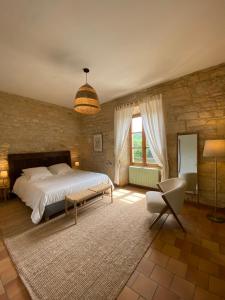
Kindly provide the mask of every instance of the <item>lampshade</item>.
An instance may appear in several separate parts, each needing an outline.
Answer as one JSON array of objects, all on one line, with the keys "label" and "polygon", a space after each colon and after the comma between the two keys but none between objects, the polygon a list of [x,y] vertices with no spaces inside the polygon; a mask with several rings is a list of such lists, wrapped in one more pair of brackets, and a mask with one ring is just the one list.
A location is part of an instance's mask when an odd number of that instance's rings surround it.
[{"label": "lampshade", "polygon": [[225,140],[206,140],[205,142],[203,154],[204,157],[225,157]]},{"label": "lampshade", "polygon": [[79,161],[77,161],[73,164],[77,167],[79,167]]},{"label": "lampshade", "polygon": [[0,171],[7,171],[8,169],[8,161],[4,159],[1,159],[0,162]]},{"label": "lampshade", "polygon": [[87,83],[87,73],[89,72],[89,68],[85,68],[83,69],[86,74],[86,84],[81,86],[78,91],[75,98],[74,103],[74,110],[82,114],[89,114],[87,115],[95,114],[100,111],[100,106],[97,94],[94,88]]},{"label": "lampshade", "polygon": [[0,178],[8,178],[8,171],[0,171]]}]

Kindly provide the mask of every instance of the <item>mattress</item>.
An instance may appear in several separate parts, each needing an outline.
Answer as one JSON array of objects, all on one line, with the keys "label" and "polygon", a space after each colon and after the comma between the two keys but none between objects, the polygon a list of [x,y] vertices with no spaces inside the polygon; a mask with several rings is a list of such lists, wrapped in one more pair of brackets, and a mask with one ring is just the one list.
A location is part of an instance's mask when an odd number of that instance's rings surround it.
[{"label": "mattress", "polygon": [[72,170],[64,175],[54,175],[41,180],[38,180],[34,182],[30,182],[24,175],[20,176],[16,181],[13,188],[13,192],[28,206],[33,210],[31,216],[32,222],[36,224],[40,222],[44,213],[45,207],[53,203],[64,200],[66,195],[83,190],[102,183],[110,183],[113,185],[109,177],[105,174],[92,172],[88,171],[78,170]]}]

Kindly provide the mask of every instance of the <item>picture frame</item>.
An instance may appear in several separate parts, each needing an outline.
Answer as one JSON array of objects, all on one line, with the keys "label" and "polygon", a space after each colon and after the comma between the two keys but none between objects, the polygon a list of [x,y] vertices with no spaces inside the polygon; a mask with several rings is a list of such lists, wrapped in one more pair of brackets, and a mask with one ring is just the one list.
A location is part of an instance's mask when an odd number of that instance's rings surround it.
[{"label": "picture frame", "polygon": [[93,137],[94,152],[102,152],[103,150],[103,137],[101,133],[97,134],[96,133]]}]

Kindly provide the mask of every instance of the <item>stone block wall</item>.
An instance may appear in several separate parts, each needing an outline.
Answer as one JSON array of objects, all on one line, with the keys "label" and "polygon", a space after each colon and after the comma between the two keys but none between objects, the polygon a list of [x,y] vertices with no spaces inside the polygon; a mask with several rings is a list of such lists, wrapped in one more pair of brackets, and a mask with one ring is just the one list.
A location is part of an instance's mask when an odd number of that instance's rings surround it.
[{"label": "stone block wall", "polygon": [[[84,168],[107,173],[113,180],[114,172],[114,156],[113,152],[114,144],[114,109],[116,105],[137,101],[142,96],[146,94],[162,94],[165,108],[168,151],[170,170],[170,176],[177,176],[177,133],[199,132],[199,147],[198,151],[199,161],[199,176],[200,202],[208,204],[213,204],[214,194],[214,183],[213,179],[214,165],[211,159],[203,159],[202,154],[205,139],[225,139],[225,63],[217,66],[193,73],[165,83],[125,96],[103,104],[101,112],[94,116],[81,116],[81,166]],[[221,161],[218,165],[218,195],[219,205],[225,207],[225,162]],[[93,133],[103,133],[103,153],[97,153],[93,151]]]},{"label": "stone block wall", "polygon": [[74,152],[78,157],[79,153],[79,140],[80,132],[79,117],[73,110],[44,102],[28,98],[0,92],[0,145],[5,143],[9,144],[9,152],[12,153],[41,152],[63,150],[71,150],[72,154],[72,158],[76,159]]}]

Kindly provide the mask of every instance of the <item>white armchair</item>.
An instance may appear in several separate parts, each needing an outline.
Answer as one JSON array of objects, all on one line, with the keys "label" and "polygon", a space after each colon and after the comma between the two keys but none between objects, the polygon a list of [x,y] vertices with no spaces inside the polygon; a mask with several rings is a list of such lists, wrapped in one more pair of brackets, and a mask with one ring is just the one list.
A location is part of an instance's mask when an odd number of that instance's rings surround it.
[{"label": "white armchair", "polygon": [[183,173],[178,176],[183,179],[186,183],[186,185],[185,194],[193,199],[194,198],[196,199],[197,203],[199,203],[198,186],[198,184],[197,173]]},{"label": "white armchair", "polygon": [[185,230],[177,215],[179,214],[182,208],[184,202],[185,188],[185,181],[180,178],[172,178],[159,183],[158,186],[160,191],[150,191],[146,193],[146,200],[147,210],[151,213],[159,213],[158,217],[154,220],[150,227],[151,228],[160,218],[164,214],[169,212],[172,213],[184,232]]}]

